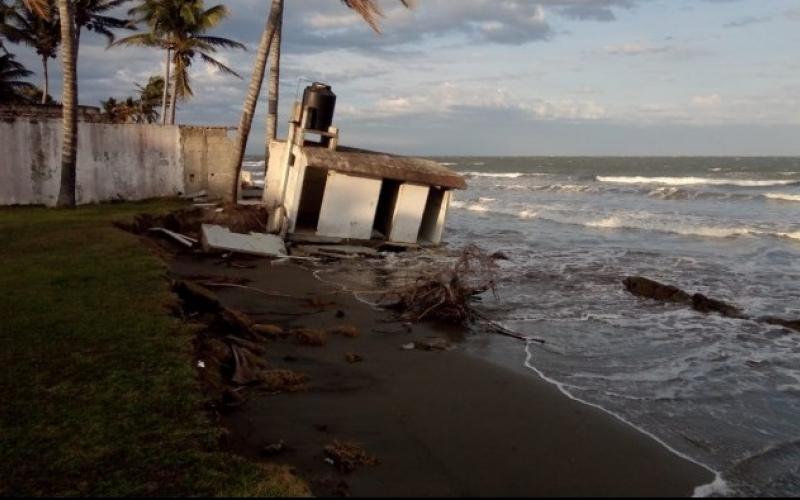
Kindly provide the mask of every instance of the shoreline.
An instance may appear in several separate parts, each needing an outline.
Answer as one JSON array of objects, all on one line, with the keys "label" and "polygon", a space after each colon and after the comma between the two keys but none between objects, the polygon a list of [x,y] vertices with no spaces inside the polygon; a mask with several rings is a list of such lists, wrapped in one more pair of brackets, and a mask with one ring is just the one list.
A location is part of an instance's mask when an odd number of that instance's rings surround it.
[{"label": "shoreline", "polygon": [[[295,301],[266,300],[242,289],[222,289],[217,296],[228,306],[258,316],[258,321],[320,329],[345,323],[356,325],[362,335],[355,339],[331,338],[325,347],[306,347],[279,340],[267,345],[267,362],[279,369],[300,369],[311,377],[309,392],[289,394],[257,394],[238,411],[222,419],[230,432],[229,445],[233,452],[255,460],[264,460],[262,449],[271,443],[285,442],[288,450],[273,459],[295,467],[299,476],[308,480],[315,494],[390,495],[673,495],[690,496],[719,481],[716,473],[665,446],[662,442],[606,410],[570,397],[546,378],[520,374],[464,350],[463,331],[417,323],[410,334],[400,332],[397,323],[387,322],[391,312],[374,309],[349,292],[327,290],[330,286],[311,271],[291,264],[272,267],[260,260],[256,269],[240,270],[216,265],[209,259],[178,255],[171,265],[173,275],[209,274],[252,279],[253,286],[273,292],[311,297],[324,295],[332,304],[312,313]],[[361,468],[351,474],[339,474],[323,460],[322,447],[333,438],[356,441],[379,459],[382,465]],[[426,337],[447,337],[456,349],[444,352],[405,351],[399,346]],[[363,363],[345,364],[343,354],[353,351],[364,357]]]}]

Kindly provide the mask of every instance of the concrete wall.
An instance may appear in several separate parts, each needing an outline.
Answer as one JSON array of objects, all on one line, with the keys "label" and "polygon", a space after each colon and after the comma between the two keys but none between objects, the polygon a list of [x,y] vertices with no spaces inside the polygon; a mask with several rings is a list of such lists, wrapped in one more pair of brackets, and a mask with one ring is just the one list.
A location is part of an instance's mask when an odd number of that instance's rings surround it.
[{"label": "concrete wall", "polygon": [[233,173],[228,164],[234,145],[234,139],[235,129],[224,127],[212,127],[180,126],[180,139],[185,175],[185,192],[192,194],[206,189],[210,198],[219,198],[230,189]]},{"label": "concrete wall", "polygon": [[[136,200],[154,197],[174,196],[188,191],[187,186],[196,191],[206,189],[217,193],[225,182],[225,176],[220,173],[225,167],[232,143],[225,128],[213,128],[79,122],[77,156],[77,202],[81,204],[114,200]],[[60,184],[60,162],[62,131],[62,122],[59,118],[32,116],[6,117],[0,120],[0,205],[27,204],[55,205]]]},{"label": "concrete wall", "polygon": [[371,238],[373,225],[381,187],[382,180],[345,174],[330,170],[329,172],[321,209],[317,231],[317,235],[367,240]]},{"label": "concrete wall", "polygon": [[409,183],[405,183],[400,186],[393,216],[389,240],[394,242],[405,243],[416,243],[418,238],[419,231],[429,192],[429,186]]}]

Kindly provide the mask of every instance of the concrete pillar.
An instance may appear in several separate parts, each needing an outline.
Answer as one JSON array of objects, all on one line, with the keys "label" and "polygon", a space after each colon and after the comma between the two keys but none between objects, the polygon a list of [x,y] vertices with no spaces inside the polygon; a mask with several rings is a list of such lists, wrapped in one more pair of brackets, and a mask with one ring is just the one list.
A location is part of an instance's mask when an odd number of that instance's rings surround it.
[{"label": "concrete pillar", "polygon": [[424,185],[408,183],[405,183],[400,186],[393,216],[389,241],[400,243],[416,243],[418,236],[429,191],[429,187]]}]

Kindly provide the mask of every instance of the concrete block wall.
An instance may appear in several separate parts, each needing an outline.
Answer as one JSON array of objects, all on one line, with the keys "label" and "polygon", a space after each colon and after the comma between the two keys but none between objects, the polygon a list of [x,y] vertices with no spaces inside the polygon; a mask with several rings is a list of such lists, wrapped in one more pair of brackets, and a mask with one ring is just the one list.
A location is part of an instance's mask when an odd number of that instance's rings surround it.
[{"label": "concrete block wall", "polygon": [[[206,190],[213,196],[219,196],[231,185],[226,168],[233,144],[230,129],[223,127],[191,127],[136,124],[111,124],[83,121],[78,123],[77,174],[77,200],[79,204],[116,200],[136,200],[157,197],[164,197]],[[58,117],[17,114],[0,118],[0,205],[55,204],[60,186],[60,163],[62,132],[62,121]]]}]

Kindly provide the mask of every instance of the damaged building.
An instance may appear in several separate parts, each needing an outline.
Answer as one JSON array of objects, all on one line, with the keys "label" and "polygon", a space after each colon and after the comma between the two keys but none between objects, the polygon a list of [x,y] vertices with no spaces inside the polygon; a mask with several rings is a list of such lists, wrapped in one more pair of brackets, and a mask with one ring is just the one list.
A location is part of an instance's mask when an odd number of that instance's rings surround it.
[{"label": "damaged building", "polygon": [[[399,244],[435,245],[440,243],[453,190],[466,188],[465,178],[435,161],[338,146],[338,129],[331,126],[335,99],[328,86],[315,84],[306,88],[302,104],[296,105],[287,140],[271,142],[263,202],[274,215],[270,223],[272,230],[284,232],[296,239],[305,237],[356,240],[382,240]],[[308,140],[307,135],[319,135],[319,141]]]}]

